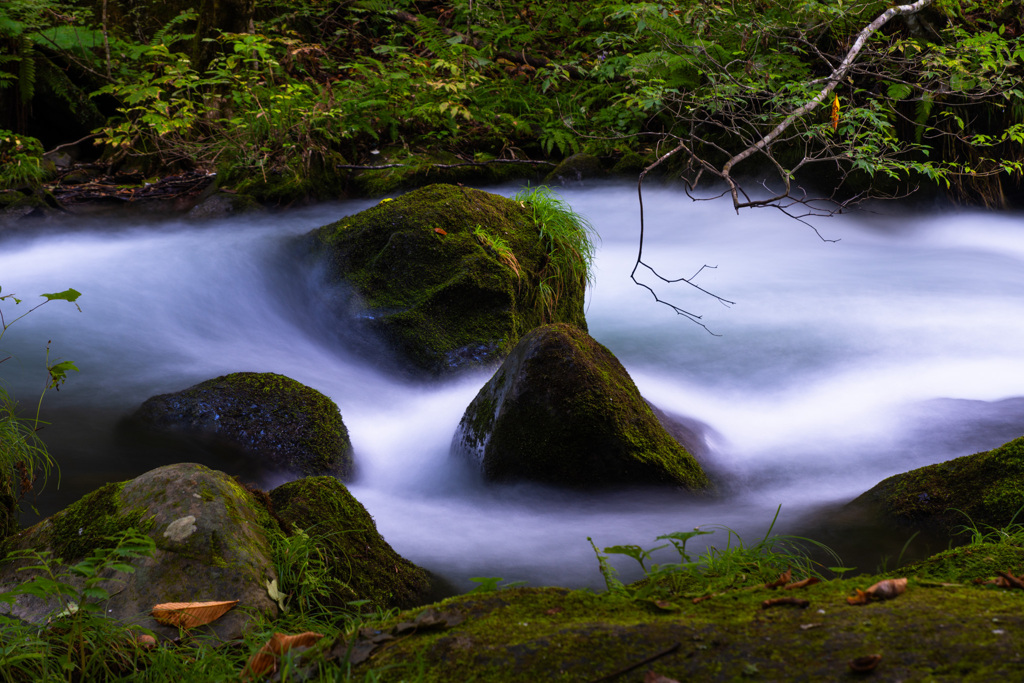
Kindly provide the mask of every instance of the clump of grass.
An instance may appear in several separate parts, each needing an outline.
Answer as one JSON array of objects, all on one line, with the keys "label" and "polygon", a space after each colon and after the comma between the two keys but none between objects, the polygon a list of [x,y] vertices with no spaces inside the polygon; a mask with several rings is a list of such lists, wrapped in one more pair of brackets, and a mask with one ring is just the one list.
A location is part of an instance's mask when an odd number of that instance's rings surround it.
[{"label": "clump of grass", "polygon": [[999,527],[985,524],[979,525],[974,522],[969,515],[961,510],[952,507],[952,512],[958,512],[966,518],[966,523],[953,528],[954,537],[967,537],[966,545],[976,545],[1005,543],[1017,546],[1024,546],[1024,523],[1018,522],[1018,518],[1024,510],[1024,505],[1014,513],[1010,520],[1005,526]]},{"label": "clump of grass", "polygon": [[[779,513],[778,509],[763,539],[752,545],[746,545],[738,533],[728,527],[716,526],[708,530],[697,528],[692,531],[667,534],[655,538],[669,543],[645,550],[637,545],[604,547],[602,555],[590,539],[608,590],[636,599],[662,599],[680,596],[694,597],[745,586],[752,586],[776,580],[782,572],[791,571],[793,576],[824,578],[822,569],[838,574],[846,570],[833,550],[818,542],[804,537],[772,534]],[[616,571],[608,561],[607,555],[625,555],[637,561],[646,576],[639,581],[626,587],[616,576]],[[728,539],[724,548],[710,546],[694,560],[686,550],[687,541],[697,536],[711,534],[725,530]],[[680,562],[657,564],[651,562],[654,553],[671,545],[677,552]],[[812,559],[809,551],[811,547],[826,556],[837,565],[827,568]]]},{"label": "clump of grass", "polygon": [[593,263],[595,253],[594,228],[586,218],[572,210],[570,206],[547,186],[526,187],[512,198],[531,210],[549,259],[539,274],[538,305],[545,320],[553,320],[555,311],[564,293],[574,288],[591,286],[594,282]]},{"label": "clump of grass", "polygon": [[473,235],[484,248],[493,251],[500,262],[504,264],[512,270],[516,275],[518,279],[521,274],[521,267],[515,255],[507,241],[500,237],[487,232],[481,225],[477,225],[473,231]]}]

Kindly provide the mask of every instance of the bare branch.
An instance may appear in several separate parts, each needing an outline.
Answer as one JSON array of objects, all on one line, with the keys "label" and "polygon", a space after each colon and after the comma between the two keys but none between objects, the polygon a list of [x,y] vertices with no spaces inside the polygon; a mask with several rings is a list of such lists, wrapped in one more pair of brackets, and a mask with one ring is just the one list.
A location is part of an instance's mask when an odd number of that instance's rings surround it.
[{"label": "bare branch", "polygon": [[[845,77],[870,36],[895,16],[915,13],[931,4],[934,0],[918,0],[912,4],[895,6],[886,10],[861,31],[844,59],[832,73],[823,89],[812,99],[794,111],[771,131],[757,142],[731,158],[723,165],[720,175],[730,185],[734,208],[761,206],[777,200],[761,200],[754,202],[740,202],[738,194],[740,190],[731,175],[732,168],[755,153],[765,149],[799,118],[818,107]],[[783,173],[783,177],[788,178],[787,174]]]}]

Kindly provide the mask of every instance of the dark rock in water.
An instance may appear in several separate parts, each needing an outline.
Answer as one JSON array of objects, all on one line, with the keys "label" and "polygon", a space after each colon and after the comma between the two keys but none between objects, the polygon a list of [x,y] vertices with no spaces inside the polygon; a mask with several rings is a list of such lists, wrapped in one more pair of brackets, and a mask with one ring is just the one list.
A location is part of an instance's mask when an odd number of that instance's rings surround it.
[{"label": "dark rock in water", "polygon": [[344,478],[352,473],[352,451],[347,430],[336,405],[321,393],[294,380],[277,374],[241,372],[211,379],[179,392],[151,397],[130,417],[129,424],[146,429],[196,438],[202,441],[230,445],[262,460],[265,466],[305,475],[328,474]]},{"label": "dark rock in water", "polygon": [[586,180],[604,177],[606,174],[599,159],[595,156],[583,153],[578,153],[566,158],[545,178],[545,182],[552,183],[558,183],[564,185],[581,183]]},{"label": "dark rock in water", "polygon": [[[542,236],[529,205],[470,188],[433,184],[313,231],[314,250],[328,258],[332,279],[350,287],[355,294],[349,298],[345,326],[354,324],[384,337],[414,368],[438,375],[493,362],[505,356],[525,331],[545,322],[568,322],[585,329],[584,304],[585,278],[554,273],[551,241]],[[558,295],[546,298],[539,291],[542,285]]]},{"label": "dark rock in water", "polygon": [[869,511],[897,523],[950,533],[972,528],[982,531],[1005,527],[1011,522],[1024,523],[1024,441],[1023,436],[995,449],[912,470],[884,480],[849,504],[849,508]]},{"label": "dark rock in water", "polygon": [[262,211],[263,207],[252,197],[236,193],[216,192],[204,198],[187,212],[187,219],[204,220],[220,219],[235,215]]},{"label": "dark rock in water", "polygon": [[289,529],[294,526],[305,531],[318,547],[328,573],[326,581],[329,593],[321,597],[322,604],[343,607],[351,601],[364,599],[381,608],[408,608],[426,602],[431,589],[431,580],[426,571],[397,554],[378,532],[372,517],[341,483],[332,477],[309,477],[282,485],[270,492],[273,509],[279,520]]},{"label": "dark rock in water", "polygon": [[[239,637],[254,616],[275,617],[279,608],[268,595],[267,582],[277,579],[268,532],[283,536],[274,520],[252,494],[227,475],[196,464],[187,463],[158,468],[127,482],[108,484],[77,501],[64,510],[9,539],[11,551],[50,551],[58,573],[114,543],[108,539],[133,528],[152,538],[156,547],[154,555],[116,558],[134,567],[134,574],[107,570],[109,579],[100,585],[112,596],[102,603],[102,614],[123,623],[140,625],[168,638],[179,636],[179,628],[159,625],[150,614],[154,605],[170,602],[240,601],[236,607],[209,625],[192,631],[199,635],[206,633],[227,640]],[[48,599],[22,593],[5,612],[33,623],[44,623],[66,606],[53,595]],[[0,566],[0,593],[39,576],[39,572],[23,568],[39,563],[22,559]],[[84,577],[70,573],[63,579],[77,591],[84,589]]]},{"label": "dark rock in water", "polygon": [[527,333],[466,410],[455,439],[455,449],[469,454],[479,462],[486,478],[494,481],[527,480],[577,487],[629,484],[670,484],[693,490],[707,489],[709,481],[698,463],[661,425],[615,356],[584,332],[564,323],[539,327]]}]

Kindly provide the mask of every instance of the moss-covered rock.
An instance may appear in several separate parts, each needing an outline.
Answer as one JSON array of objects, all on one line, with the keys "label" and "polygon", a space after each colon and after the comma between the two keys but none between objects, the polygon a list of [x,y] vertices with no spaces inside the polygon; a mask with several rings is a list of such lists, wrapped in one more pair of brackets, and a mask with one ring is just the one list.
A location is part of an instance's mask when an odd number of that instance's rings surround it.
[{"label": "moss-covered rock", "polygon": [[694,491],[709,487],[708,479],[696,460],[665,431],[616,357],[585,332],[565,323],[538,327],[525,336],[467,408],[455,439],[456,447],[477,460],[488,480],[529,480],[576,487],[652,483],[677,485]]},{"label": "moss-covered rock", "polygon": [[566,158],[551,171],[545,179],[545,183],[555,183],[563,185],[577,183],[592,179],[601,178],[607,175],[599,158],[591,154],[579,153]]},{"label": "moss-covered rock", "polygon": [[319,549],[330,571],[329,588],[332,592],[325,603],[343,608],[346,603],[357,600],[370,600],[374,606],[386,608],[398,607],[405,608],[424,603],[432,584],[426,571],[397,554],[378,532],[372,517],[341,483],[332,477],[310,477],[282,485],[270,492],[273,509],[278,518],[289,530],[294,526],[304,530]]},{"label": "moss-covered rock", "polygon": [[972,525],[984,531],[988,527],[1004,527],[1017,515],[1017,523],[1024,523],[1024,513],[1018,515],[1024,505],[1024,436],[990,451],[970,455],[896,475],[881,482],[851,503],[850,508],[871,510],[896,522],[949,532]]},{"label": "moss-covered rock", "polygon": [[443,373],[474,365],[487,364],[504,356],[527,330],[548,321],[568,322],[586,329],[583,310],[585,278],[562,286],[553,307],[542,305],[537,286],[549,276],[550,255],[529,207],[500,196],[468,188],[433,184],[321,228],[311,233],[315,248],[329,259],[333,276],[351,285],[357,293],[350,312],[353,323],[381,335],[416,368],[432,373]]},{"label": "moss-covered rock", "polygon": [[347,431],[337,407],[330,399],[319,392],[285,376],[271,373],[239,372],[209,380],[179,392],[155,396],[149,399],[130,417],[130,425],[232,446],[263,460],[264,465],[305,475],[329,474],[345,478],[352,473],[352,450]]},{"label": "moss-covered rock", "polygon": [[412,156],[406,145],[382,146],[372,163],[379,168],[370,167],[355,171],[353,177],[356,193],[361,196],[378,197],[391,193],[397,193],[432,184],[465,184],[477,186],[510,183],[517,181],[540,181],[544,174],[537,170],[548,168],[542,164],[509,162],[500,160],[468,163],[461,157],[439,149],[419,150]]},{"label": "moss-covered rock", "polygon": [[[105,587],[112,596],[103,606],[105,614],[124,623],[137,624],[168,637],[178,636],[178,629],[157,624],[150,614],[154,605],[171,602],[239,600],[237,607],[201,631],[226,639],[238,637],[255,615],[274,617],[278,609],[267,593],[267,581],[276,579],[272,553],[272,534],[282,535],[278,525],[248,491],[227,475],[199,465],[187,463],[158,468],[127,482],[106,484],[62,511],[11,538],[10,550],[26,552],[46,552],[62,561],[53,566],[58,574],[98,549],[112,547],[112,538],[132,528],[153,538],[156,548],[154,556],[120,558],[134,567],[134,573],[114,575]],[[9,612],[30,622],[42,622],[61,608],[57,601],[23,594],[12,604]],[[39,572],[23,569],[38,562],[10,559],[0,567],[0,591],[8,590],[33,578]],[[79,590],[83,586],[82,577],[71,574],[62,579]]]}]

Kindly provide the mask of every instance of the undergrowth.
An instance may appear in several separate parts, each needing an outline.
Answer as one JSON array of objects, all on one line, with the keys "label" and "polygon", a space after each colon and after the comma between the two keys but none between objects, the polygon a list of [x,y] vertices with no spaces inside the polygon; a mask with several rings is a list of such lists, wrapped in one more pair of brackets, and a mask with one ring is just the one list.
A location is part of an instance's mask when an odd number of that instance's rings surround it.
[{"label": "undergrowth", "polygon": [[[780,574],[789,571],[794,578],[825,578],[825,574],[839,574],[848,571],[834,551],[819,542],[804,537],[772,534],[779,513],[778,509],[763,538],[749,547],[734,530],[724,526],[714,526],[707,530],[697,528],[691,531],[666,534],[655,539],[669,542],[646,550],[638,545],[620,545],[603,548],[603,555],[589,537],[608,591],[638,600],[663,600],[678,597],[697,597],[734,588],[757,585],[776,580]],[[624,584],[617,576],[617,570],[608,562],[608,555],[623,555],[638,561],[645,578],[628,585]],[[713,534],[717,531],[725,531],[727,535],[725,548],[710,545],[694,559],[687,550],[687,542],[698,536]],[[653,553],[670,547],[676,551],[680,561],[657,564],[653,562]],[[812,559],[808,551],[813,548],[836,564],[826,567]]]}]

